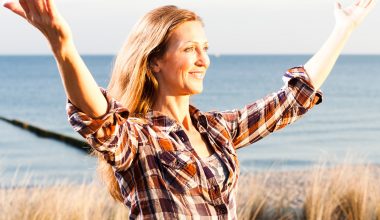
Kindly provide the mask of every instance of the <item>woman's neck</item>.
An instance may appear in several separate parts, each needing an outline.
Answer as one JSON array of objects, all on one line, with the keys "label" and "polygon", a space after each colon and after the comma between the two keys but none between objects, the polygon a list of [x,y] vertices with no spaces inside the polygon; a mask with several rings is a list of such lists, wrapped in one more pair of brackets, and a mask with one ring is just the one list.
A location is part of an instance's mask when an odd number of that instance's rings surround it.
[{"label": "woman's neck", "polygon": [[158,98],[153,106],[153,111],[158,111],[164,114],[173,119],[174,119],[183,126],[183,128],[189,131],[192,129],[192,123],[189,111],[189,96],[157,96],[160,98]]}]

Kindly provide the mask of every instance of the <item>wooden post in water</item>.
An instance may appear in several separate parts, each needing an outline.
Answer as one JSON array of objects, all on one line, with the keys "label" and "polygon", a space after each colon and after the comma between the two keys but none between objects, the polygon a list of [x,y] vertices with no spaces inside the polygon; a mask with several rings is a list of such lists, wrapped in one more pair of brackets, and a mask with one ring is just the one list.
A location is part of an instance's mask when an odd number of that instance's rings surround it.
[{"label": "wooden post in water", "polygon": [[90,146],[84,141],[71,137],[51,131],[46,130],[29,124],[18,120],[10,119],[0,116],[0,120],[4,121],[8,123],[26,130],[35,134],[40,137],[53,139],[64,143],[83,151],[87,153],[90,153]]}]

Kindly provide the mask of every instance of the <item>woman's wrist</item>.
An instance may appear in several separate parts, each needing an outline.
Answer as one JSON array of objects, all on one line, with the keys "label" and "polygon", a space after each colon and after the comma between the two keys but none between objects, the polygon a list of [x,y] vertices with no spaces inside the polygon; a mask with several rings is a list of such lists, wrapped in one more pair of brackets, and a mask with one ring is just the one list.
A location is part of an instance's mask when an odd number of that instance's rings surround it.
[{"label": "woman's wrist", "polygon": [[58,20],[58,18],[53,22],[52,20],[52,24],[50,24],[49,28],[46,29],[46,31],[42,31],[49,43],[54,53],[58,52],[58,53],[68,47],[72,47],[74,45],[73,40],[72,34],[70,28],[66,22],[61,16]]},{"label": "woman's wrist", "polygon": [[352,25],[346,25],[336,24],[334,27],[333,32],[341,35],[347,35],[345,36],[349,35],[348,36],[352,34],[352,33],[355,29],[356,28]]},{"label": "woman's wrist", "polygon": [[74,43],[72,39],[70,38],[68,39],[61,39],[53,41],[49,41],[50,45],[55,57],[59,60],[65,60],[65,56],[66,57],[74,51],[76,51]]}]

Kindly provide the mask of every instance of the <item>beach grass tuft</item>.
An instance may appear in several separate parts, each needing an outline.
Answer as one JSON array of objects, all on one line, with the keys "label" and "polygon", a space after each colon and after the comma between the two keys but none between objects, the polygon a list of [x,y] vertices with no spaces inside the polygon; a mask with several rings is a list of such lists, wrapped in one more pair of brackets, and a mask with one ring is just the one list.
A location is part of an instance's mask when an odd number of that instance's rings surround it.
[{"label": "beach grass tuft", "polygon": [[[273,169],[249,174],[243,174],[240,178],[237,200],[238,210],[237,208],[238,219],[249,220],[253,219],[312,220],[380,220],[380,186],[378,182],[380,175],[380,167],[373,165],[353,165],[348,163],[332,167],[326,163],[322,163],[312,169],[297,171],[277,171]],[[110,197],[105,187],[96,181],[90,183],[76,184],[64,182],[48,186],[35,186],[31,187],[26,184],[22,186],[0,188],[0,219],[10,220],[37,219],[68,219],[73,220],[102,219],[128,219],[128,209]]]}]

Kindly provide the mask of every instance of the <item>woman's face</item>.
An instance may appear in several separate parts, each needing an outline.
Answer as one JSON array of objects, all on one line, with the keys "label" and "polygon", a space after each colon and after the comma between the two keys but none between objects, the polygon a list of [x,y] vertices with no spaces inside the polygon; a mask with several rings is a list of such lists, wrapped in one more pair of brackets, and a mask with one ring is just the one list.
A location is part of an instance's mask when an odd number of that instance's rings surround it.
[{"label": "woman's face", "polygon": [[210,62],[207,52],[208,48],[208,43],[202,24],[197,21],[190,21],[182,24],[174,30],[168,40],[168,45],[164,55],[155,62],[153,69],[159,85],[160,95],[177,96],[199,94],[203,89],[203,80]]}]

